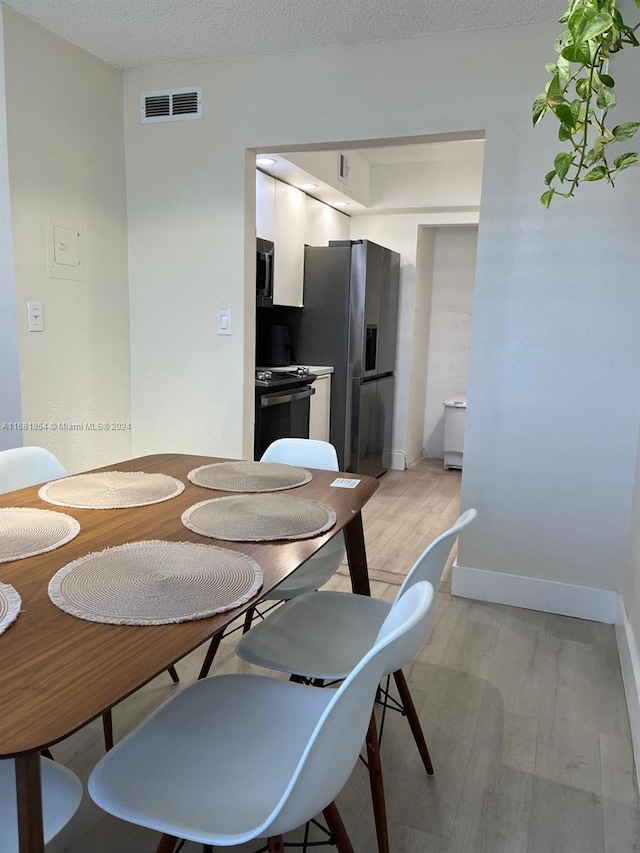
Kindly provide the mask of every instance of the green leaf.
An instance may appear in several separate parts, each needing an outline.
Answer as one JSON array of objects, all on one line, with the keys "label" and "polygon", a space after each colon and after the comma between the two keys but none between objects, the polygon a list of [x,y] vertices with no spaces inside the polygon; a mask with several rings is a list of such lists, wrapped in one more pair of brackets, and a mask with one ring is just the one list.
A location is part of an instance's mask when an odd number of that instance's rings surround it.
[{"label": "green leaf", "polygon": [[552,181],[556,176],[556,171],[552,170],[545,175],[544,183],[548,186],[550,185]]},{"label": "green leaf", "polygon": [[561,122],[569,127],[573,130],[575,127],[576,122],[574,114],[570,106],[566,103],[562,103],[553,108],[553,111]]},{"label": "green leaf", "polygon": [[589,81],[585,78],[581,78],[576,81],[575,88],[576,92],[580,98],[584,100],[587,98],[589,91]]},{"label": "green leaf", "polygon": [[613,128],[613,135],[616,141],[626,141],[632,138],[640,127],[640,122],[625,122]]},{"label": "green leaf", "polygon": [[554,43],[554,48],[557,53],[562,54],[565,48],[569,45],[573,44],[573,37],[569,31],[566,31],[557,37]]},{"label": "green leaf", "polygon": [[564,180],[572,164],[572,157],[570,153],[561,153],[556,156],[554,160],[554,168],[561,182]]},{"label": "green leaf", "polygon": [[533,114],[532,118],[534,127],[536,126],[548,111],[547,101],[547,97],[544,93],[536,97],[533,104]]},{"label": "green leaf", "polygon": [[594,165],[602,156],[602,149],[598,149],[597,147],[594,147],[585,154],[584,161],[584,166],[588,168]]},{"label": "green leaf", "polygon": [[605,86],[612,88],[615,86],[615,81],[610,75],[606,74],[600,74],[600,79]]},{"label": "green leaf", "polygon": [[586,25],[587,21],[584,9],[578,7],[570,14],[567,24],[574,42],[579,42],[579,35],[581,31]]},{"label": "green leaf", "polygon": [[545,68],[549,74],[553,76],[557,73],[558,69],[557,65],[553,63],[546,63]]},{"label": "green leaf", "polygon": [[551,189],[544,192],[541,197],[540,202],[548,209],[549,209],[551,201],[555,193],[555,190]]},{"label": "green leaf", "polygon": [[568,61],[588,66],[591,66],[591,51],[588,44],[584,43],[578,44],[570,44],[563,48],[561,52],[561,56]]},{"label": "green leaf", "polygon": [[[582,43],[596,38],[611,29],[613,25],[613,20],[611,15],[607,13],[601,13],[590,20],[586,19],[577,33],[574,33],[574,41],[577,43]],[[568,25],[571,26],[571,20]]]},{"label": "green leaf", "polygon": [[635,152],[630,152],[625,154],[624,154],[614,160],[614,164],[617,170],[621,171],[627,168],[636,163],[640,162],[640,155]]},{"label": "green leaf", "polygon": [[607,168],[604,166],[597,166],[585,175],[581,180],[586,182],[587,181],[597,181],[602,179],[607,176]]},{"label": "green leaf", "polygon": [[606,87],[602,87],[598,93],[596,101],[597,107],[600,109],[608,109],[614,107],[617,102],[617,97],[614,91]]},{"label": "green leaf", "polygon": [[571,64],[564,57],[560,56],[557,64],[556,69],[559,74],[561,79],[566,82],[570,79],[572,71]]},{"label": "green leaf", "polygon": [[553,107],[563,102],[564,100],[564,95],[560,81],[559,73],[556,73],[550,82],[547,88],[547,96],[546,100],[549,107]]},{"label": "green leaf", "polygon": [[635,0],[636,5],[640,10],[640,0]]},{"label": "green leaf", "polygon": [[572,139],[573,134],[573,130],[570,126],[563,124],[560,125],[558,136],[560,141],[564,142]]}]

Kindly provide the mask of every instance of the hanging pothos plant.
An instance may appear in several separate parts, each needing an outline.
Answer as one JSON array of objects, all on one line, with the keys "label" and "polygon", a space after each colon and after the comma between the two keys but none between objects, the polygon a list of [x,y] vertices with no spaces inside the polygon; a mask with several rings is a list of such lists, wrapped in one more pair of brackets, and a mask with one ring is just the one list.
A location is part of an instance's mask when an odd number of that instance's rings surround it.
[{"label": "hanging pothos plant", "polygon": [[[557,62],[545,66],[552,77],[543,94],[536,98],[533,105],[533,125],[537,125],[547,113],[553,113],[560,123],[559,139],[570,144],[570,150],[557,155],[554,160],[554,168],[545,177],[546,190],[541,197],[541,202],[548,208],[554,196],[571,197],[581,182],[607,179],[613,187],[617,174],[640,160],[638,152],[619,153],[613,146],[632,139],[640,127],[640,121],[626,122],[608,129],[608,112],[616,105],[615,82],[608,72],[609,57],[625,45],[640,46],[635,34],[640,24],[632,28],[626,24],[614,0],[570,0],[568,8],[560,21],[568,27],[556,40]],[[640,10],[640,0],[634,0],[636,5]]]}]

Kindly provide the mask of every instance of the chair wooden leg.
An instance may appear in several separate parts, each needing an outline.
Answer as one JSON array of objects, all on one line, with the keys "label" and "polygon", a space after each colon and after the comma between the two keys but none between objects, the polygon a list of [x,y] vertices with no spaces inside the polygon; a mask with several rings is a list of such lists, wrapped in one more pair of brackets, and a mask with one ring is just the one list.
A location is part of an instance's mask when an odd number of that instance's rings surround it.
[{"label": "chair wooden leg", "polygon": [[113,731],[112,714],[111,710],[107,710],[102,716],[105,750],[108,751],[112,749],[114,744]]},{"label": "chair wooden leg", "polygon": [[174,683],[179,683],[180,679],[176,669],[175,666],[171,665],[167,670],[170,676]]},{"label": "chair wooden leg", "polygon": [[156,849],[156,853],[173,853],[178,839],[175,837],[164,833]]},{"label": "chair wooden leg", "polygon": [[245,614],[245,618],[242,631],[243,635],[247,633],[250,630],[255,613],[255,607],[250,607]]},{"label": "chair wooden leg", "polygon": [[431,777],[434,775],[434,769],[421,726],[405,677],[401,669],[393,673],[395,682],[416,744],[424,765],[427,775]]},{"label": "chair wooden leg", "polygon": [[[378,844],[378,853],[389,853],[389,842],[384,790],[377,729],[374,712],[372,712],[366,738],[367,758],[374,815]],[[349,846],[345,851],[351,851]],[[338,846],[339,853],[341,853],[339,845]]]},{"label": "chair wooden leg", "polygon": [[281,836],[276,836],[268,838],[268,849],[269,853],[282,853],[285,849],[283,841]]},{"label": "chair wooden leg", "polygon": [[199,674],[198,676],[198,680],[206,678],[208,674],[221,641],[222,637],[222,633],[219,633],[212,638]]},{"label": "chair wooden leg", "polygon": [[335,840],[336,846],[338,853],[355,853],[347,832],[334,801],[323,810],[323,814],[330,832]]}]

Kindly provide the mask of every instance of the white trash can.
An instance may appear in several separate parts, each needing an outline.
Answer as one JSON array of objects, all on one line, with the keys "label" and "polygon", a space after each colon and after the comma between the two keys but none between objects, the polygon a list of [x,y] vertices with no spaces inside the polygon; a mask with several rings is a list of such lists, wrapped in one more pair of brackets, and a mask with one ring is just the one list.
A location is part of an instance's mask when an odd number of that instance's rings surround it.
[{"label": "white trash can", "polygon": [[447,399],[444,403],[444,466],[446,470],[453,468],[462,469],[465,425],[467,404],[467,394],[458,394]]}]

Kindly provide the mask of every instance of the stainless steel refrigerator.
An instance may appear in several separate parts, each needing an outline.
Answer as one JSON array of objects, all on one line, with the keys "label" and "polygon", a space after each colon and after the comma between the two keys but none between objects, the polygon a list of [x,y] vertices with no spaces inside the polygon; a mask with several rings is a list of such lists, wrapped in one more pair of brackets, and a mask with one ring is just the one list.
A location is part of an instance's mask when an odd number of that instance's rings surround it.
[{"label": "stainless steel refrigerator", "polygon": [[296,357],[300,364],[333,365],[330,432],[331,441],[337,449],[341,470],[378,476],[390,467],[400,258],[399,254],[369,241],[335,241],[324,247],[307,247],[305,252],[304,303],[297,334]]}]

